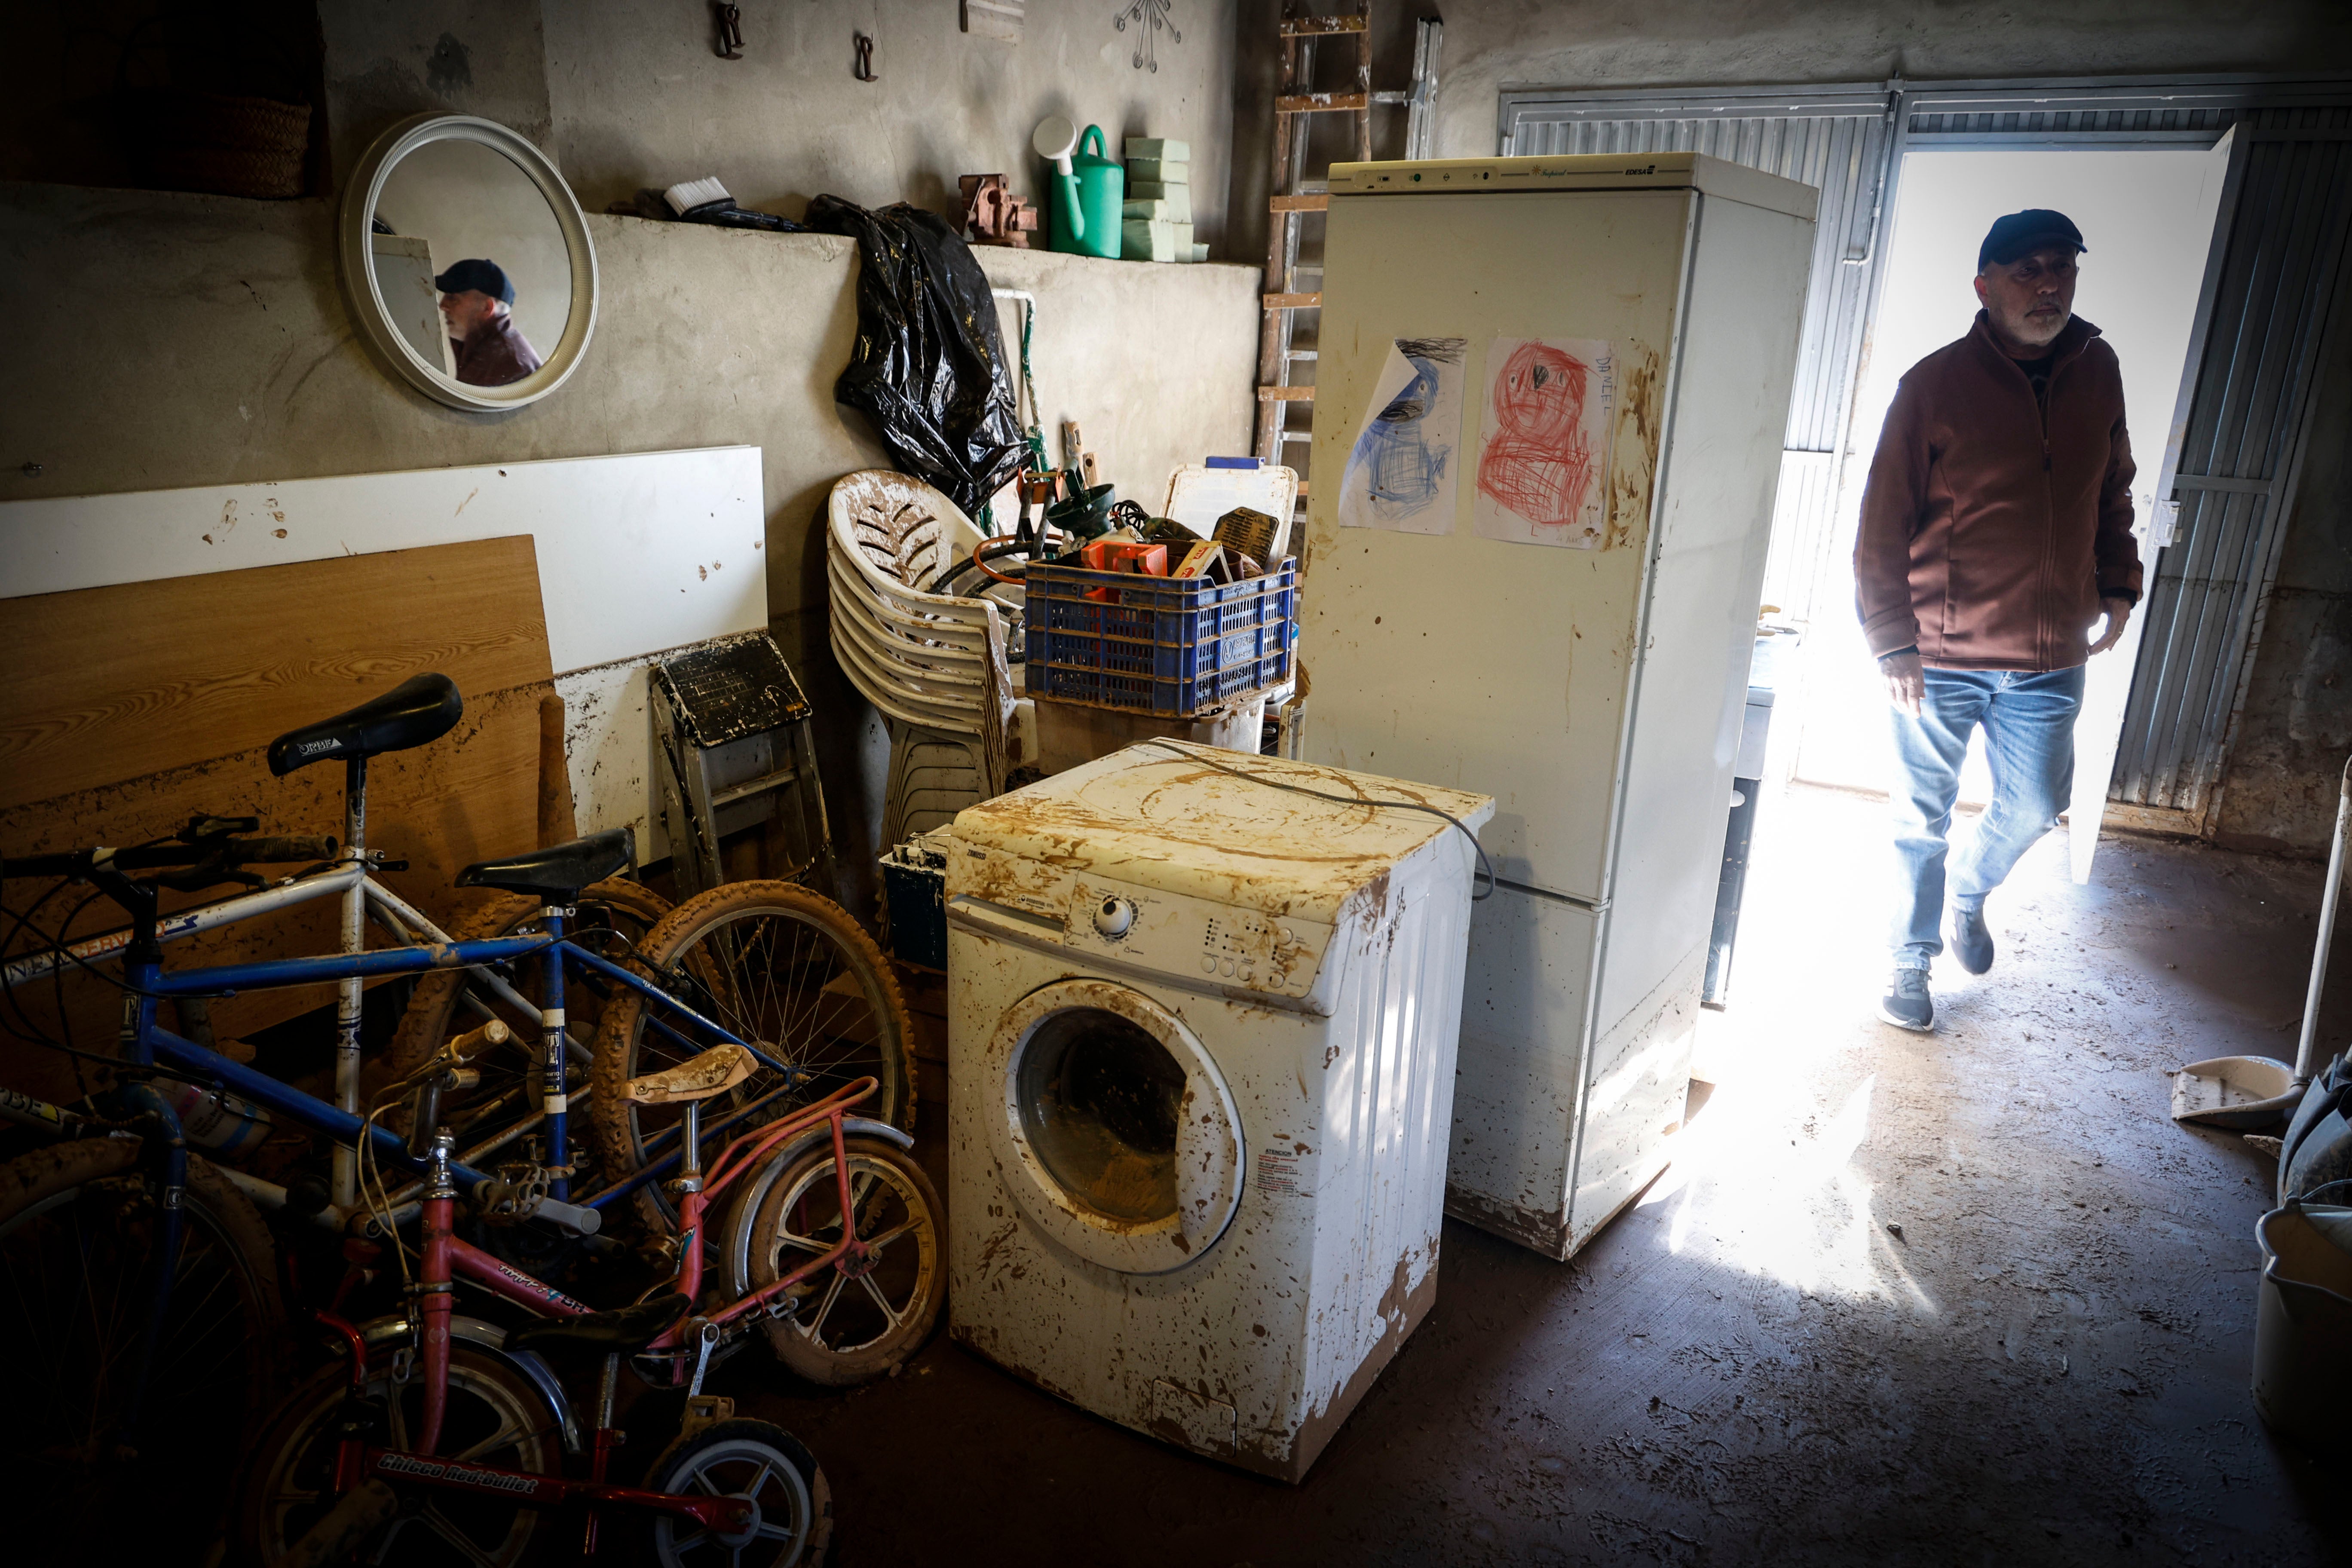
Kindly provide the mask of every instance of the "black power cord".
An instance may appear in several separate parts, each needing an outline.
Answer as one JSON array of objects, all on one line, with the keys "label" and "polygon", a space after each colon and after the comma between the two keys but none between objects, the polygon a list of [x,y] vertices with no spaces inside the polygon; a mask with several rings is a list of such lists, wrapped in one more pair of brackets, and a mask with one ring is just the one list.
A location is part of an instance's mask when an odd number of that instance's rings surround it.
[{"label": "black power cord", "polygon": [[1156,747],[1211,769],[1265,786],[1344,805],[1376,807],[1419,812],[1443,818],[1469,840],[1476,858],[1477,870],[1485,877],[1486,891],[1476,891],[1475,876],[1472,901],[1482,901],[1493,893],[1496,879],[1474,831],[1456,817],[1440,808],[1421,802],[1343,795],[1317,790],[1230,766],[1170,740],[1153,739],[1135,742],[1139,746]]}]

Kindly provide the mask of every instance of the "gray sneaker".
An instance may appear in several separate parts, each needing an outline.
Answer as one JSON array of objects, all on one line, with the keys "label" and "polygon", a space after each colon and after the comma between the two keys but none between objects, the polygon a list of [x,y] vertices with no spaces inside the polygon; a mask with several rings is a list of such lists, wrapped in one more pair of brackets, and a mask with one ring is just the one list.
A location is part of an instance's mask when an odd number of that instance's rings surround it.
[{"label": "gray sneaker", "polygon": [[1916,1032],[1931,1032],[1934,1026],[1934,1005],[1928,986],[1928,972],[1922,969],[1898,966],[1894,972],[1891,989],[1879,1005],[1879,1016],[1887,1023]]},{"label": "gray sneaker", "polygon": [[1990,970],[1995,960],[1995,946],[1981,909],[1972,911],[1955,906],[1951,912],[1952,952],[1965,971],[1973,975],[1982,975]]}]

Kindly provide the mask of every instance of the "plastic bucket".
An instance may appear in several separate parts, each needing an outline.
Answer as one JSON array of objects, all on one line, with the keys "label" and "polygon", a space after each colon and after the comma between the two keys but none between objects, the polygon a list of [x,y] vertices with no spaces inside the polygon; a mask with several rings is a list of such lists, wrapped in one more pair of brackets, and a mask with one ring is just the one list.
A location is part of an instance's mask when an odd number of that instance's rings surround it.
[{"label": "plastic bucket", "polygon": [[2260,1280],[2252,1391],[2258,1413],[2272,1430],[2322,1453],[2352,1454],[2352,1426],[2345,1415],[2352,1407],[2352,1208],[2292,1204],[2263,1216],[2256,1230],[2265,1258]]}]

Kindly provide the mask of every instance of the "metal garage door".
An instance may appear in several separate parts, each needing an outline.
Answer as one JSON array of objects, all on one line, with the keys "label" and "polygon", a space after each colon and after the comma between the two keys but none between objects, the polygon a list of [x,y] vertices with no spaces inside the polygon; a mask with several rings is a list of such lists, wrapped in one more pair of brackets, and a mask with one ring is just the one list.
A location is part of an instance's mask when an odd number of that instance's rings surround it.
[{"label": "metal garage door", "polygon": [[2231,192],[2224,191],[2226,237],[2206,290],[2210,302],[2202,353],[2186,391],[2178,468],[2150,542],[2161,547],[2147,577],[2146,626],[2109,792],[2113,801],[2181,814],[2180,827],[2200,827],[2213,801],[2252,662],[2297,471],[2314,379],[2352,209],[2352,108],[2247,110],[2235,126]]}]

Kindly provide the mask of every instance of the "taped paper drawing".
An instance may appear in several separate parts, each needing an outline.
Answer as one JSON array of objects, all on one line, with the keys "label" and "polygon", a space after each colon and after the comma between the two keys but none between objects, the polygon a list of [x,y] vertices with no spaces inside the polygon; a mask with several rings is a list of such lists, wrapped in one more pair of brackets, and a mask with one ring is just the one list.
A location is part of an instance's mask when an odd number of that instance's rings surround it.
[{"label": "taped paper drawing", "polygon": [[1590,549],[1601,546],[1605,533],[1608,454],[1615,393],[1613,358],[1609,342],[1592,340],[1496,338],[1489,347],[1486,363],[1488,381],[1474,506],[1474,527],[1479,536],[1515,542]]},{"label": "taped paper drawing", "polygon": [[1460,338],[1405,338],[1393,340],[1358,432],[1342,480],[1339,521],[1342,527],[1370,527],[1431,534],[1451,533],[1454,521],[1466,340]]}]

